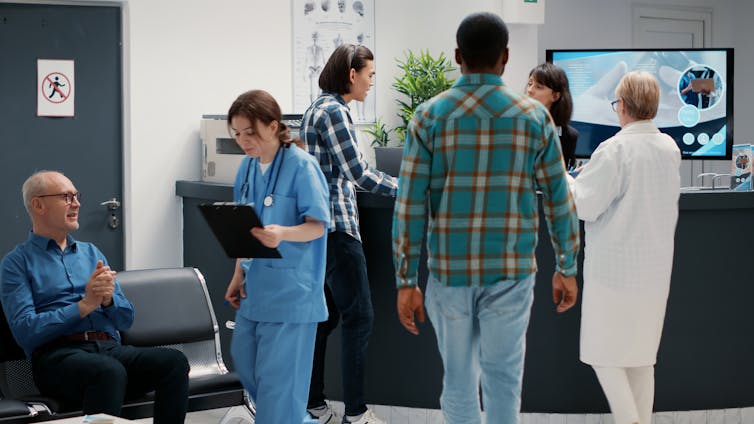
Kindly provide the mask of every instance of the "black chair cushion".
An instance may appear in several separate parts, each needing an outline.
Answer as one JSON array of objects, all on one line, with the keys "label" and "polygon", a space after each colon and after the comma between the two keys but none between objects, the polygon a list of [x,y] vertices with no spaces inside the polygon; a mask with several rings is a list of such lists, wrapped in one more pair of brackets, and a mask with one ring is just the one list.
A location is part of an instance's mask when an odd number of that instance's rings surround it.
[{"label": "black chair cushion", "polygon": [[212,375],[202,376],[190,379],[189,384],[189,394],[192,395],[202,393],[218,392],[228,390],[243,389],[242,385],[236,373],[234,371],[223,375]]},{"label": "black chair cushion", "polygon": [[16,342],[10,329],[1,305],[0,306],[0,362],[4,362],[23,359],[26,357],[25,354],[21,348]]},{"label": "black chair cushion", "polygon": [[31,412],[25,403],[16,400],[6,399],[0,399],[0,419],[12,418],[17,417],[26,417],[31,416]]},{"label": "black chair cushion", "polygon": [[138,346],[154,346],[187,343],[214,338],[213,322],[204,290],[196,273],[192,268],[176,268],[127,271],[119,274],[117,278],[124,294],[135,306],[135,319],[131,328],[122,333],[123,343]]}]

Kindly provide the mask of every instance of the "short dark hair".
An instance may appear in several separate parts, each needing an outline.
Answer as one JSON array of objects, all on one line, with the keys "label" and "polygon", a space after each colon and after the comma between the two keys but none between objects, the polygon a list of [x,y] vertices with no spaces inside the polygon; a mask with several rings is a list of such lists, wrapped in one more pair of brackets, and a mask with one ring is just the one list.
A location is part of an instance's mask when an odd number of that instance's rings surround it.
[{"label": "short dark hair", "polygon": [[344,44],[335,49],[328,60],[321,73],[319,79],[319,86],[323,91],[342,95],[350,93],[350,69],[354,69],[357,73],[366,66],[368,61],[374,61],[373,53],[366,47],[362,45]]},{"label": "short dark hair", "polygon": [[456,35],[456,41],[462,58],[467,67],[471,69],[477,69],[495,66],[507,47],[509,36],[507,27],[500,17],[492,13],[484,12],[468,15],[459,25]]},{"label": "short dark hair", "polygon": [[530,72],[529,77],[534,79],[538,83],[550,88],[552,91],[560,94],[560,98],[552,103],[550,110],[553,119],[556,125],[563,127],[569,125],[572,114],[573,105],[572,98],[569,87],[569,82],[566,74],[563,69],[551,63],[547,62],[537,66]]}]

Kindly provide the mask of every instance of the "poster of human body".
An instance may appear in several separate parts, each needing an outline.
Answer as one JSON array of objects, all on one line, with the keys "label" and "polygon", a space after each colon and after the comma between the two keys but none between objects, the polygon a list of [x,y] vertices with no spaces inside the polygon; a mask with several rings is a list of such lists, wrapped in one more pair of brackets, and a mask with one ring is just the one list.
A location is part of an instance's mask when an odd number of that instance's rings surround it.
[{"label": "poster of human body", "polygon": [[[320,93],[318,79],[324,66],[333,51],[342,44],[349,43],[366,46],[374,53],[374,0],[292,0],[293,28],[293,80],[294,113],[303,113]],[[374,87],[363,102],[353,101],[349,104],[352,118],[358,123],[374,122],[375,118],[375,102]]]}]

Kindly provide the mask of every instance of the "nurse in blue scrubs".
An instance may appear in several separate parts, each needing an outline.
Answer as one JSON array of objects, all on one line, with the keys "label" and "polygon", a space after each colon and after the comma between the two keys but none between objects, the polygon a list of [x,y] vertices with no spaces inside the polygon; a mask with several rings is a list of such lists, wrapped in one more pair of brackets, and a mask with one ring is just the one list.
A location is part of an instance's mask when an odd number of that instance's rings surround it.
[{"label": "nurse in blue scrubs", "polygon": [[234,274],[224,297],[237,310],[231,350],[235,367],[244,386],[256,403],[256,422],[290,424],[315,423],[306,411],[317,323],[327,319],[327,311],[323,288],[329,218],[329,191],[319,166],[312,156],[292,144],[289,131],[283,123],[280,107],[270,94],[261,90],[252,90],[240,95],[228,110],[229,131],[246,155],[239,168],[234,187],[234,202],[241,204],[252,204],[265,226],[250,231],[266,247],[277,247],[283,259],[237,259]]}]

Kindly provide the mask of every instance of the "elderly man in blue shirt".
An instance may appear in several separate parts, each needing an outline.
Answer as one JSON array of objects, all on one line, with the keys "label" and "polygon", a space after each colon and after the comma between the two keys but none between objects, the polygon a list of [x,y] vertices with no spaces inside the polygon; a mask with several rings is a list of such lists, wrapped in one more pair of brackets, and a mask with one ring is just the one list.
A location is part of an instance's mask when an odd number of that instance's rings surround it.
[{"label": "elderly man in blue shirt", "polygon": [[27,241],[18,245],[4,257],[0,266],[0,298],[10,328],[17,342],[31,359],[34,380],[41,393],[83,407],[84,414],[103,413],[119,416],[124,397],[155,390],[154,423],[183,423],[188,403],[188,361],[180,351],[166,348],[141,348],[121,345],[119,331],[129,328],[134,320],[133,306],[125,297],[104,255],[91,243],[77,241],[69,234],[79,228],[80,194],[70,180],[60,172],[42,171],[31,175],[23,185],[23,200],[32,222],[32,230]]}]

